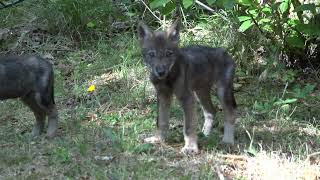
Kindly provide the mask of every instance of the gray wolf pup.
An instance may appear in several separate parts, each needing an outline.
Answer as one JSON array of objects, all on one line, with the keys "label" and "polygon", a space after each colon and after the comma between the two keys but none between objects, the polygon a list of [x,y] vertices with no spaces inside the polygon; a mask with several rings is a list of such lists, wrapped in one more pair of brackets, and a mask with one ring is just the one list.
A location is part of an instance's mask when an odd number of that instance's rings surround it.
[{"label": "gray wolf pup", "polygon": [[175,21],[167,31],[151,31],[144,23],[140,22],[137,30],[144,61],[150,73],[150,79],[156,90],[158,107],[157,130],[155,135],[145,139],[145,142],[155,143],[164,141],[169,127],[169,106],[174,93],[181,105],[184,112],[184,138],[185,144],[181,151],[184,153],[198,153],[198,149],[196,129],[196,118],[195,103],[196,99],[200,102],[203,112],[205,120],[202,131],[207,136],[209,135],[212,127],[214,113],[217,111],[211,102],[210,93],[211,87],[215,84],[217,88],[217,93],[223,108],[225,117],[224,124],[224,135],[222,141],[223,143],[234,144],[234,134],[235,114],[236,104],[233,92],[233,80],[235,65],[233,59],[221,48],[213,48],[202,46],[192,46],[181,48],[178,47],[179,39],[179,21]]},{"label": "gray wolf pup", "polygon": [[10,57],[0,57],[0,100],[15,98],[19,98],[33,111],[36,121],[36,122],[32,131],[32,134],[36,136],[42,133],[44,129],[45,121],[47,115],[48,117],[48,126],[47,135],[51,137],[55,136],[57,130],[58,124],[58,113],[55,105],[54,98],[54,78],[53,69],[51,64],[45,60],[38,57],[32,56],[12,56]]}]

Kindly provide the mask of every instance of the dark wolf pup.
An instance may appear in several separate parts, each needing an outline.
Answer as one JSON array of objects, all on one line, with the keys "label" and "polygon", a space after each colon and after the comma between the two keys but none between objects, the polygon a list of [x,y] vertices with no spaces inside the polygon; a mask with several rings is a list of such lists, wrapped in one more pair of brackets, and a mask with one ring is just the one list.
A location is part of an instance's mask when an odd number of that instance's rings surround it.
[{"label": "dark wolf pup", "polygon": [[165,31],[152,31],[144,24],[141,21],[138,26],[138,35],[144,61],[150,72],[150,79],[156,89],[158,105],[157,130],[155,136],[145,139],[146,142],[154,143],[164,141],[169,127],[169,108],[173,93],[175,94],[183,109],[184,113],[184,134],[185,146],[180,150],[184,153],[198,153],[196,129],[197,125],[195,106],[195,98],[199,101],[201,105],[205,119],[204,125],[202,130],[205,135],[209,135],[212,127],[214,113],[217,111],[211,102],[210,93],[211,87],[215,84],[217,88],[217,93],[225,114],[223,143],[234,144],[234,129],[236,104],[233,92],[233,80],[235,65],[233,59],[221,48],[213,48],[201,46],[193,46],[181,48],[178,47],[179,39],[179,21],[176,21],[170,28]]},{"label": "dark wolf pup", "polygon": [[48,126],[47,135],[52,138],[56,133],[58,125],[58,113],[55,105],[54,98],[54,80],[53,69],[51,64],[45,60],[38,57],[32,56],[13,56],[11,57],[0,57],[0,100],[3,100],[13,98],[20,98],[33,112],[36,118],[36,122],[32,132],[33,135],[38,135],[42,133],[44,129],[45,121],[47,115],[48,117]]}]

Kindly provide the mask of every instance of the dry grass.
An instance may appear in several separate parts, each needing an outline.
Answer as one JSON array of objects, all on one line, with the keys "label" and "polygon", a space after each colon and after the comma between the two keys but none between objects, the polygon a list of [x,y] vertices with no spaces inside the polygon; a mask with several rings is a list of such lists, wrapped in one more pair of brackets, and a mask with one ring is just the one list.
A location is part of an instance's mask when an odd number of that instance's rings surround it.
[{"label": "dry grass", "polygon": [[297,157],[286,157],[286,155],[280,155],[279,152],[269,153],[263,150],[254,157],[225,157],[229,165],[233,165],[235,168],[233,172],[236,177],[241,177],[246,179],[259,180],[270,180],[268,179],[277,180],[317,180],[320,176],[319,156],[317,157],[313,157],[319,159],[315,162],[310,161],[310,157],[304,160],[294,159]]}]

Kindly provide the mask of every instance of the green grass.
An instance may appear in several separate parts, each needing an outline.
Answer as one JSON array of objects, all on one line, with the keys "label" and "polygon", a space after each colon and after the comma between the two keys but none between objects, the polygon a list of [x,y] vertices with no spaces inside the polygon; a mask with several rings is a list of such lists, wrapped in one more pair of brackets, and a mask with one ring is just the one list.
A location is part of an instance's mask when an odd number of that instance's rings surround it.
[{"label": "green grass", "polygon": [[[122,33],[115,36],[84,43],[79,47],[74,47],[73,41],[66,36],[45,34],[49,40],[42,45],[30,48],[43,55],[49,54],[54,57],[56,99],[59,111],[60,121],[58,137],[48,140],[44,136],[32,137],[30,133],[34,122],[33,114],[21,102],[14,100],[0,102],[0,179],[37,179],[41,178],[56,179],[79,179],[83,178],[96,179],[217,179],[222,175],[236,179],[269,179],[279,178],[281,176],[267,176],[268,169],[276,167],[273,175],[284,175],[290,179],[298,179],[298,177],[319,177],[319,155],[313,154],[320,151],[319,107],[320,103],[319,86],[305,94],[301,93],[307,84],[317,84],[314,79],[298,79],[299,74],[292,75],[295,80],[288,84],[287,89],[283,76],[284,69],[271,71],[265,81],[259,82],[258,77],[265,66],[254,67],[259,64],[247,50],[242,50],[246,42],[232,27],[232,23],[221,22],[220,18],[208,17],[193,27],[199,27],[195,34],[185,30],[181,36],[183,44],[201,43],[202,37],[213,37],[202,43],[214,46],[223,46],[233,52],[238,66],[235,83],[241,86],[235,89],[239,115],[236,132],[236,147],[228,148],[220,145],[223,125],[223,114],[220,110],[216,115],[217,124],[210,137],[204,137],[200,132],[203,122],[202,113],[198,107],[198,131],[200,154],[188,157],[180,154],[179,150],[183,145],[183,123],[181,110],[175,100],[171,108],[170,131],[167,143],[159,145],[145,144],[142,139],[152,134],[155,128],[156,110],[156,100],[153,88],[148,80],[148,74],[142,62],[136,38],[133,32]],[[89,94],[86,89],[92,84],[96,85],[96,90]],[[68,51],[56,51],[51,48],[70,47]],[[257,48],[256,42],[250,42],[247,47]],[[289,99],[298,99],[294,102],[283,102]],[[24,38],[29,41],[33,34]],[[213,97],[213,101],[218,104],[217,99]],[[223,24],[223,28],[217,28]],[[11,27],[10,23],[5,25]]]}]

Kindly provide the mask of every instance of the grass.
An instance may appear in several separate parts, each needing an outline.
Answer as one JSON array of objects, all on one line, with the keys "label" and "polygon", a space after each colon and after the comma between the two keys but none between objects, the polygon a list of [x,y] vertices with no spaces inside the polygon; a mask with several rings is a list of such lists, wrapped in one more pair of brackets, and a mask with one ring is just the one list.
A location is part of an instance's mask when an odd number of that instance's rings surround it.
[{"label": "grass", "polygon": [[[34,122],[33,114],[19,101],[11,100],[0,102],[0,179],[168,179],[220,179],[224,178],[237,179],[320,179],[319,156],[320,147],[319,106],[320,99],[319,86],[302,94],[304,86],[316,84],[313,79],[299,79],[299,74],[293,74],[294,81],[287,84],[283,79],[283,69],[270,72],[268,77],[262,83],[258,80],[263,64],[258,68],[250,65],[258,64],[256,59],[249,61],[253,57],[244,46],[243,40],[229,24],[220,29],[221,20],[206,18],[210,23],[195,24],[181,35],[183,44],[200,43],[204,35],[211,38],[202,43],[214,46],[223,46],[229,49],[235,57],[238,67],[236,74],[236,99],[239,105],[239,116],[237,126],[235,147],[227,148],[219,144],[222,134],[223,114],[220,110],[216,115],[217,124],[211,136],[207,138],[200,133],[203,120],[200,108],[198,110],[199,125],[198,123],[200,154],[193,156],[180,155],[179,151],[183,144],[182,128],[183,124],[181,110],[175,101],[171,109],[170,133],[167,143],[155,145],[142,143],[142,139],[154,132],[156,113],[156,100],[153,88],[148,80],[147,73],[141,59],[136,38],[133,32],[122,33],[111,38],[104,38],[91,42],[82,43],[82,47],[75,47],[72,40],[60,34],[54,36],[44,32],[37,33],[44,37],[43,45],[36,46],[31,43],[34,32],[30,30],[24,38],[27,44],[18,44],[18,48],[25,49],[50,57],[55,67],[55,78],[56,99],[59,110],[60,124],[58,136],[50,141],[43,136],[31,137],[30,133]],[[96,90],[92,93],[87,93],[87,88],[92,84],[96,85]],[[256,43],[249,43],[249,47],[256,48]],[[18,37],[24,26],[16,32]],[[213,96],[213,101],[217,104],[217,99]],[[197,30],[192,32],[192,27]],[[12,27],[6,23],[6,27]],[[14,49],[16,53],[21,51]]]}]

